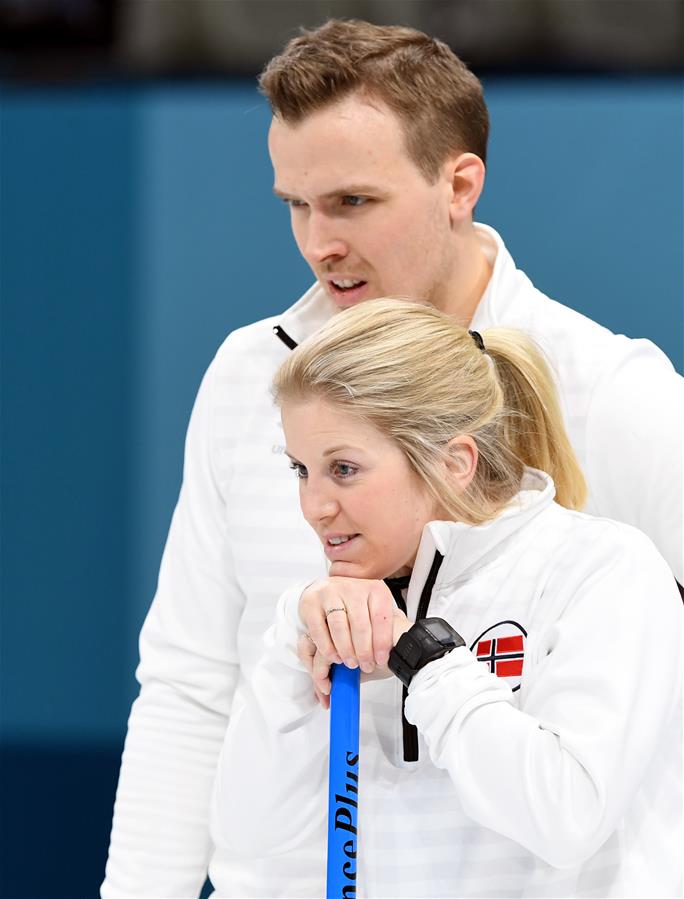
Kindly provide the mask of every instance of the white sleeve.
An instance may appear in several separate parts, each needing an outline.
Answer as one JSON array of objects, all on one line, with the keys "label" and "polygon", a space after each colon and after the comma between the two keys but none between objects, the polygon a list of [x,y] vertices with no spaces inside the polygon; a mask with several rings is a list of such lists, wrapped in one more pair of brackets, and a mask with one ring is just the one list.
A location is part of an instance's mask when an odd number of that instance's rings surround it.
[{"label": "white sleeve", "polygon": [[592,856],[608,838],[629,805],[663,741],[673,739],[672,718],[681,700],[681,604],[670,571],[647,539],[633,530],[635,540],[595,571],[577,559],[575,582],[569,586],[573,598],[544,637],[539,660],[521,691],[521,708],[514,707],[510,691],[463,647],[422,669],[412,681],[405,714],[425,737],[433,763],[449,773],[467,815],[480,824],[513,840],[556,868],[574,867]]},{"label": "white sleeve", "polygon": [[117,791],[106,876],[100,892],[103,897],[197,897],[205,880],[210,850],[208,822],[211,787],[227,723],[238,672],[236,636],[244,599],[232,574],[230,551],[225,531],[223,500],[214,476],[211,454],[211,413],[215,362],[209,369],[200,388],[189,426],[185,452],[184,479],[162,560],[157,592],[139,638],[141,662],[136,674],[142,689],[131,710]]},{"label": "white sleeve", "polygon": [[[298,616],[298,602],[307,582],[288,589],[279,600],[274,623],[264,637],[264,652],[248,683],[241,684],[220,761],[212,803],[213,830],[220,845],[244,857],[265,857],[286,852],[310,840],[314,833],[323,833],[327,823],[326,784],[329,751],[329,715],[316,701],[311,678],[296,655],[298,636],[305,631]],[[240,809],[240,815],[232,814],[233,807]]]},{"label": "white sleeve", "polygon": [[651,538],[669,565],[680,584],[684,585],[684,382],[662,354],[655,354],[651,345],[644,341],[634,341],[635,346],[630,357],[615,371],[598,384],[592,397],[586,427],[586,467],[597,514],[625,522],[639,528]]}]

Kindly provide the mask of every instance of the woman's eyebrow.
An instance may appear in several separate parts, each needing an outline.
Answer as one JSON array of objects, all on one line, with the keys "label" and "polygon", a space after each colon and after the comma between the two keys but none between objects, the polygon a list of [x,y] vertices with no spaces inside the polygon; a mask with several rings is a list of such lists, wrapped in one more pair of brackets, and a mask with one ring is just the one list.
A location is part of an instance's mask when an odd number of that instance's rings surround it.
[{"label": "woman's eyebrow", "polygon": [[351,444],[343,444],[334,446],[324,451],[322,455],[327,456],[339,453],[344,451],[361,452],[365,452],[361,447],[355,446]]}]

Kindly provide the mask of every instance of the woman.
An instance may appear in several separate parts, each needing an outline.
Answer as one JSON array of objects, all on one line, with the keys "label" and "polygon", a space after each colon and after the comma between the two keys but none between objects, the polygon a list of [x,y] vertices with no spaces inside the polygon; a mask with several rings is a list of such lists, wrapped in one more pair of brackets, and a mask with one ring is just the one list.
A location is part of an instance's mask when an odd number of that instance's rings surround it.
[{"label": "woman", "polygon": [[[219,849],[260,857],[308,848],[310,864],[294,866],[282,896],[321,896],[325,873],[328,670],[333,661],[362,667],[360,847],[355,896],[672,896],[680,894],[680,604],[670,570],[646,537],[628,526],[583,515],[584,482],[566,436],[550,374],[538,351],[521,334],[497,330],[473,335],[430,306],[381,299],[343,313],[293,353],[277,375],[275,389],[304,515],[319,536],[330,565],[328,579],[295,586],[282,597],[255,676],[237,699],[226,741],[231,768],[220,762],[212,809],[213,835]],[[442,619],[451,637],[431,660],[410,661],[398,641],[406,630],[416,633],[426,618]],[[229,874],[217,864],[210,874],[219,895],[230,895]]]}]

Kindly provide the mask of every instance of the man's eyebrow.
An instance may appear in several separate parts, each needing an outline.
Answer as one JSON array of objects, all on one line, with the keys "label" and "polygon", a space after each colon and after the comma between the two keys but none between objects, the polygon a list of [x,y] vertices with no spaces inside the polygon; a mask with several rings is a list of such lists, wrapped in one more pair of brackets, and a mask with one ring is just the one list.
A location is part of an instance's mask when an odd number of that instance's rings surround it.
[{"label": "man's eyebrow", "polygon": [[[379,189],[375,186],[367,184],[349,184],[325,193],[321,195],[320,199],[329,199],[344,196],[377,195],[380,193]],[[273,192],[276,196],[284,199],[291,198],[296,195],[281,190],[274,185]]]},{"label": "man's eyebrow", "polygon": [[351,183],[353,184],[344,185],[339,188],[322,195],[325,198],[344,196],[368,195],[366,194],[376,195],[380,192],[377,187],[369,184]]}]

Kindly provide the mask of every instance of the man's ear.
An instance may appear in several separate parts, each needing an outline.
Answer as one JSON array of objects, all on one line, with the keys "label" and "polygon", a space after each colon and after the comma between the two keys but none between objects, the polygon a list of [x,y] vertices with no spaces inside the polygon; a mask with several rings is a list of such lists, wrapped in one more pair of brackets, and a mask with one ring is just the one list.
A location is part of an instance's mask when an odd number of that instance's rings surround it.
[{"label": "man's ear", "polygon": [[455,157],[450,158],[445,164],[444,175],[451,187],[450,215],[452,224],[458,225],[472,216],[473,210],[479,199],[484,186],[485,172],[485,167],[481,158],[473,153],[463,153]]},{"label": "man's ear", "polygon": [[469,435],[461,435],[451,439],[447,446],[446,464],[449,478],[457,489],[462,493],[467,488],[475,475],[478,459],[478,451],[476,441]]}]

